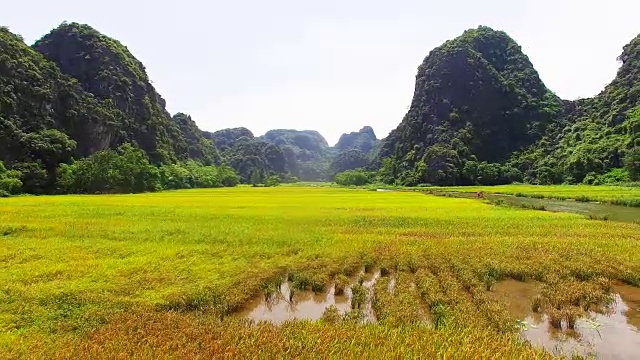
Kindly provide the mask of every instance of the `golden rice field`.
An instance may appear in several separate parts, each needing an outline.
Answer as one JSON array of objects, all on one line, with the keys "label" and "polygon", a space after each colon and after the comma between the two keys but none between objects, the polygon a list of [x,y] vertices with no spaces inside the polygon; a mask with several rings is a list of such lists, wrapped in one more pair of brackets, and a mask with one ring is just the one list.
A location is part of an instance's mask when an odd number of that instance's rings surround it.
[{"label": "golden rice field", "polygon": [[[628,326],[640,327],[635,291],[640,284],[640,224],[588,220],[578,215],[493,206],[476,200],[439,197],[417,193],[298,187],[240,188],[177,191],[135,195],[19,197],[0,199],[0,358],[153,358],[415,358],[550,358],[561,354],[532,344],[523,338],[523,315],[537,313],[562,332],[579,328],[575,322],[609,306],[615,289],[623,289]],[[318,321],[253,322],[242,315],[250,312],[249,305],[285,300],[283,288],[289,289],[290,306],[330,295],[337,306],[327,307]],[[518,305],[508,291],[519,286],[533,289]],[[344,288],[351,302],[338,304],[338,290]]]}]

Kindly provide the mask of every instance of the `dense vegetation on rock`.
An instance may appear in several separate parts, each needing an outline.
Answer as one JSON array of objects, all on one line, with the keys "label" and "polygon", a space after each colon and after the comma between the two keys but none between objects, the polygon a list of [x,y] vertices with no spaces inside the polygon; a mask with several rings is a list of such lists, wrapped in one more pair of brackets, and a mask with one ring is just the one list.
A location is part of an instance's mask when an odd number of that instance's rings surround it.
[{"label": "dense vegetation on rock", "polygon": [[370,158],[362,151],[358,149],[351,148],[338,154],[333,160],[330,166],[330,169],[332,177],[339,173],[350,170],[365,168],[370,162]]},{"label": "dense vegetation on rock", "polygon": [[343,171],[365,167],[371,165],[373,147],[378,145],[372,128],[366,127],[357,133],[353,133],[353,138],[347,141],[349,134],[335,147],[330,147],[324,137],[316,131],[308,130],[277,129],[268,131],[262,136],[257,137],[246,127],[224,129],[210,133],[205,131],[205,137],[212,140],[221,153],[222,161],[233,167],[241,177],[242,181],[246,183],[253,183],[252,178],[265,180],[275,175],[281,182],[295,181],[297,179],[305,181],[320,181],[333,180],[334,175]]},{"label": "dense vegetation on rock", "polygon": [[[569,183],[605,181],[609,179],[628,181],[638,178],[638,164],[640,113],[637,109],[640,92],[640,39],[636,38],[625,47],[620,59],[623,64],[615,80],[596,98],[576,101],[562,101],[545,87],[534,68],[515,41],[505,33],[484,27],[471,30],[433,50],[425,59],[418,71],[414,96],[410,109],[400,125],[385,139],[377,161],[381,167],[380,176],[383,181],[407,185],[428,184],[446,185],[485,184],[490,185],[522,181],[537,183]],[[617,169],[627,168],[625,177]]]},{"label": "dense vegetation on rock", "polygon": [[613,169],[626,169],[628,173],[626,181],[640,179],[640,35],[625,46],[619,58],[622,64],[615,79],[598,95],[593,98],[565,103],[565,114],[557,126],[551,127],[545,136],[533,146],[514,156],[514,164],[526,171],[527,180],[543,183],[576,182],[591,183]]},{"label": "dense vegetation on rock", "polygon": [[561,112],[563,102],[545,87],[529,60],[521,51],[520,47],[505,33],[485,27],[471,30],[433,50],[425,59],[418,71],[414,96],[411,106],[403,121],[389,136],[383,145],[380,156],[392,158],[396,165],[394,177],[401,183],[410,184],[427,183],[453,185],[474,182],[462,173],[467,162],[485,163],[498,163],[506,161],[512,153],[532,144],[544,134],[547,128]]},{"label": "dense vegetation on rock", "polygon": [[336,150],[343,151],[350,149],[357,149],[367,154],[373,151],[375,147],[378,140],[373,130],[370,126],[366,126],[357,132],[346,133],[341,136],[338,142],[335,146]]},{"label": "dense vegetation on rock", "polygon": [[[598,183],[640,181],[640,35],[625,47],[619,58],[622,64],[616,78],[595,98],[563,102],[545,86],[527,57],[506,33],[481,26],[471,30],[431,51],[419,68],[412,105],[401,123],[387,138],[379,141],[371,127],[343,134],[334,148],[316,131],[276,129],[257,137],[248,129],[240,127],[210,132],[201,131],[190,116],[181,112],[171,116],[165,108],[165,102],[152,85],[144,67],[123,44],[86,25],[65,22],[31,46],[5,28],[0,28],[0,138],[0,191],[4,194],[23,192],[34,193],[140,191],[225,184],[267,182],[333,180],[336,174],[356,169],[377,170],[378,181],[404,185],[432,184],[441,185],[500,184],[523,181],[533,183]],[[150,171],[150,182],[122,184],[115,173],[107,181],[90,174],[108,164],[120,169],[124,158]],[[226,180],[211,180],[220,168]],[[82,175],[108,185],[90,185]],[[238,174],[235,181],[225,173],[232,170]],[[166,180],[189,177],[189,181]]]},{"label": "dense vegetation on rock", "polygon": [[159,95],[151,84],[144,67],[121,43],[104,35],[87,25],[63,23],[34,44],[33,48],[57,65],[62,72],[78,80],[83,89],[97,98],[115,106],[124,116],[116,120],[116,128],[107,137],[117,143],[132,142],[146,152],[154,163],[170,162],[192,158],[205,160],[210,163],[215,160],[214,150],[210,142],[206,141],[199,130],[194,132],[195,124],[188,124],[192,120],[180,113],[174,122],[165,108],[165,100]]},{"label": "dense vegetation on rock", "polygon": [[[335,179],[338,183],[344,182],[345,177],[337,178],[336,174],[347,171],[362,169],[375,170],[381,166],[377,157],[382,142],[377,139],[373,129],[368,125],[356,132],[346,133],[341,136],[335,148],[338,152],[331,162],[330,169],[330,176]],[[348,173],[348,178],[353,179],[352,173]],[[353,181],[345,181],[353,185]]]},{"label": "dense vegetation on rock", "polygon": [[371,167],[374,148],[379,144],[371,127],[365,127],[359,132],[344,135],[336,147],[330,147],[324,137],[316,131],[308,130],[277,129],[268,131],[262,136],[257,137],[246,127],[224,129],[210,133],[205,131],[205,136],[212,140],[221,153],[222,161],[233,167],[240,175],[243,182],[248,183],[253,183],[253,178],[264,180],[275,175],[281,182],[295,181],[297,179],[305,181],[322,181],[333,180],[335,175],[340,172],[367,167]]},{"label": "dense vegetation on rock", "polygon": [[209,139],[213,141],[214,145],[221,151],[225,151],[232,147],[238,140],[244,137],[249,139],[253,139],[254,137],[253,133],[249,129],[242,127],[236,128],[231,128],[219,130],[212,133],[204,131],[204,136]]},{"label": "dense vegetation on rock", "polygon": [[301,180],[308,181],[313,181],[326,180],[330,177],[329,170],[331,159],[335,156],[335,152],[328,144],[324,137],[316,131],[310,130],[275,129],[269,131],[260,138],[278,146],[282,149],[285,155],[287,164],[287,171],[292,175]]},{"label": "dense vegetation on rock", "polygon": [[176,153],[181,154],[181,158],[194,159],[198,160],[207,165],[220,163],[221,159],[217,149],[212,140],[207,138],[202,130],[200,130],[195,122],[189,115],[182,113],[176,113],[171,119],[174,125],[178,128],[181,135],[180,140],[175,143]]},{"label": "dense vegetation on rock", "polygon": [[270,130],[261,137],[265,140],[278,145],[287,145],[294,146],[300,149],[312,152],[319,152],[329,146],[327,142],[321,134],[314,130],[305,130],[278,129],[274,130]]},{"label": "dense vegetation on rock", "polygon": [[[12,185],[9,192],[52,193],[70,190],[60,177],[63,163],[79,169],[88,164],[77,160],[99,153],[105,158],[112,158],[115,152],[106,151],[128,144],[156,166],[194,160],[204,165],[219,164],[220,158],[212,141],[208,140],[188,115],[179,113],[172,117],[166,110],[164,101],[151,85],[144,68],[123,45],[86,25],[63,23],[29,48],[20,37],[0,27],[0,90],[0,160],[11,170],[12,178],[17,177],[22,185],[18,190]],[[99,185],[93,186],[110,192],[109,187],[124,190],[122,186],[113,183],[105,188]],[[86,186],[77,191],[89,191]],[[134,186],[139,190],[151,188]]]},{"label": "dense vegetation on rock", "polygon": [[20,37],[11,33],[5,28],[0,28],[0,90],[0,160],[15,170],[20,169],[26,173],[22,181],[29,187],[39,183],[35,192],[42,192],[55,182],[55,170],[58,163],[70,161],[74,155],[83,156],[110,146],[108,139],[103,133],[110,132],[116,121],[122,114],[110,104],[99,100],[83,91],[76,80],[61,73],[55,65],[44,58],[41,54],[27,46]]},{"label": "dense vegetation on rock", "polygon": [[222,161],[232,167],[239,174],[241,181],[245,183],[262,182],[271,176],[275,176],[279,177],[281,181],[292,181],[291,171],[290,173],[283,148],[259,138],[256,138],[250,130],[241,127],[220,130],[212,133],[206,133],[205,136],[213,140],[216,146],[220,149]]},{"label": "dense vegetation on rock", "polygon": [[250,182],[252,173],[256,171],[260,173],[259,180],[271,175],[286,174],[287,170],[286,158],[282,149],[275,145],[259,139],[241,138],[235,145],[224,153],[225,161],[236,170],[244,182]]}]

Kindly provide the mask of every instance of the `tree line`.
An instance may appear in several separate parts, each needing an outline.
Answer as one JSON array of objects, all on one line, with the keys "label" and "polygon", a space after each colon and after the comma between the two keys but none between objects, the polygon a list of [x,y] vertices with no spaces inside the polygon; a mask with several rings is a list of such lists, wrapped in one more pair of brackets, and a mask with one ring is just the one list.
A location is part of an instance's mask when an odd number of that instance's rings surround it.
[{"label": "tree line", "polygon": [[30,162],[28,166],[16,166],[17,170],[9,170],[0,161],[0,196],[5,196],[22,193],[41,194],[94,194],[117,193],[134,193],[176,189],[231,187],[239,184],[240,178],[234,169],[226,165],[204,165],[192,160],[178,163],[153,165],[144,151],[127,143],[115,149],[109,149],[97,152],[87,158],[60,164],[51,175],[40,162]]}]

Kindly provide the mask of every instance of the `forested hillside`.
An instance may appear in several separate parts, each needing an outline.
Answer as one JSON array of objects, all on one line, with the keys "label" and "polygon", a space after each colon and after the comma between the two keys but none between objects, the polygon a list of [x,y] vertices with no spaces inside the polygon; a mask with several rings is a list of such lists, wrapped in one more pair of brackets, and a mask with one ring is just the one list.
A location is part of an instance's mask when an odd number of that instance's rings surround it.
[{"label": "forested hillside", "polygon": [[214,141],[215,144],[220,150],[223,162],[233,167],[240,176],[242,181],[246,183],[253,182],[262,182],[270,176],[277,176],[280,181],[290,181],[289,165],[282,148],[276,145],[259,138],[254,137],[253,133],[248,129],[240,127],[220,130],[212,133],[205,133],[206,137]]},{"label": "forested hillside", "polygon": [[[465,171],[482,164],[504,163],[514,151],[520,150],[534,143],[558,117],[562,109],[562,101],[545,87],[529,60],[514,40],[505,33],[485,27],[467,31],[461,36],[431,51],[418,70],[414,96],[410,109],[401,123],[384,142],[380,154],[382,158],[389,157],[384,166],[390,170],[390,177],[404,184],[428,183],[446,185],[473,183],[475,175],[472,171]],[[509,169],[504,171],[509,180],[522,180]]]},{"label": "forested hillside", "polygon": [[335,147],[338,151],[344,151],[350,149],[357,149],[365,153],[369,153],[375,150],[378,140],[373,129],[369,126],[365,126],[357,132],[346,133],[341,136],[338,142]]},{"label": "forested hillside", "polygon": [[598,97],[573,102],[561,100],[543,84],[533,66],[518,44],[505,33],[482,26],[471,30],[433,50],[418,69],[414,96],[410,109],[398,127],[385,139],[378,157],[381,179],[386,182],[408,185],[427,184],[447,185],[466,184],[496,184],[523,181],[535,183],[569,183],[602,181],[604,173],[622,182],[638,177],[638,115],[637,108],[640,89],[638,82],[638,37],[626,47],[620,58],[623,64],[615,80]]},{"label": "forested hillside", "polygon": [[281,181],[323,181],[332,180],[337,173],[353,169],[370,168],[374,158],[373,154],[380,144],[377,140],[371,127],[365,127],[358,132],[343,135],[338,144],[334,147],[329,146],[325,138],[318,131],[306,130],[278,129],[267,131],[264,135],[257,137],[246,127],[224,129],[211,133],[205,132],[206,137],[213,140],[222,157],[222,161],[233,167],[245,182],[251,182],[252,175],[257,172],[256,177],[260,179],[275,175],[279,177]]},{"label": "forested hillside", "polygon": [[[117,121],[117,128],[112,136],[116,143],[133,142],[148,154],[153,162],[170,162],[192,158],[211,162],[215,160],[215,150],[210,142],[206,141],[198,130],[194,132],[191,125],[186,124],[191,120],[184,116],[174,121],[165,108],[165,102],[151,84],[144,67],[121,43],[104,35],[87,25],[72,23],[59,26],[34,44],[33,48],[57,65],[62,72],[77,79],[82,88],[96,98],[113,105],[125,116]],[[187,135],[182,131],[187,129]]]},{"label": "forested hillside", "polygon": [[287,170],[294,176],[304,181],[309,181],[328,180],[330,162],[335,154],[332,148],[330,148],[325,138],[319,132],[312,130],[307,130],[275,129],[265,133],[261,138],[270,143],[277,145],[282,148],[287,160]]},{"label": "forested hillside", "polygon": [[369,180],[404,185],[432,184],[443,185],[499,184],[512,182],[549,183],[595,183],[640,181],[640,35],[625,46],[619,58],[621,66],[615,79],[597,97],[573,101],[562,100],[546,87],[519,45],[505,33],[484,26],[472,29],[432,50],[419,67],[411,106],[399,125],[385,139],[379,140],[371,127],[344,134],[333,148],[318,131],[278,129],[257,137],[247,128],[240,127],[210,132],[202,131],[187,113],[168,114],[164,100],[154,89],[144,67],[124,45],[87,25],[65,22],[30,46],[6,28],[0,28],[0,193],[122,192],[205,186],[228,186],[239,182],[252,183],[333,180],[338,173],[365,168]]},{"label": "forested hillside", "polygon": [[[143,66],[123,45],[86,25],[63,23],[29,48],[18,35],[13,34],[6,28],[0,28],[0,90],[0,159],[3,163],[4,177],[14,179],[11,186],[0,186],[2,193],[110,192],[147,191],[162,188],[161,167],[192,161],[201,166],[220,164],[221,159],[212,141],[207,138],[188,115],[179,113],[172,117],[166,110],[164,101],[151,85]],[[198,181],[191,165],[190,175],[183,172],[179,187],[195,186]],[[128,177],[136,177],[127,161],[133,161],[144,180],[134,186]],[[209,183],[222,184],[217,180],[208,179]]]},{"label": "forested hillside", "polygon": [[592,183],[598,180],[598,176],[609,172],[613,169],[621,169],[612,173],[613,180],[636,181],[640,180],[640,35],[627,44],[618,59],[622,64],[615,79],[596,97],[572,102],[566,102],[563,116],[556,126],[550,128],[543,138],[532,146],[514,156],[513,164],[524,171],[527,180],[543,183],[578,182]]},{"label": "forested hillside", "polygon": [[75,156],[85,156],[117,144],[116,136],[119,122],[123,121],[124,114],[108,102],[97,98],[84,91],[76,79],[62,73],[56,65],[46,59],[38,52],[27,46],[19,36],[12,34],[7,28],[0,28],[0,88],[2,92],[0,96],[0,159],[21,175],[23,182],[28,183],[39,193],[54,186],[56,169],[59,163],[68,162]]}]

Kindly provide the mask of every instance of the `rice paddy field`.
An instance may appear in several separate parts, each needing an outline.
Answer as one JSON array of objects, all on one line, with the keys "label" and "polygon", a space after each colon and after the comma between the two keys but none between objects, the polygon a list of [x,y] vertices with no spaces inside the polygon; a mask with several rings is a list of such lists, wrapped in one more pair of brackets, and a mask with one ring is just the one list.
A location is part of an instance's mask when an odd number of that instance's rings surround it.
[{"label": "rice paddy field", "polygon": [[130,195],[17,197],[0,200],[0,358],[98,359],[103,358],[193,359],[198,358],[541,358],[584,356],[631,358],[640,351],[640,224],[591,220],[583,216],[490,205],[477,200],[441,197],[409,192],[389,192],[317,187],[238,188],[178,191]]},{"label": "rice paddy field", "polygon": [[478,186],[451,187],[437,188],[433,188],[438,190],[462,192],[477,192],[482,191],[487,193],[511,195],[522,197],[542,198],[563,200],[570,199],[587,202],[599,202],[617,205],[640,207],[640,187],[620,186],[561,185],[526,185]]}]

